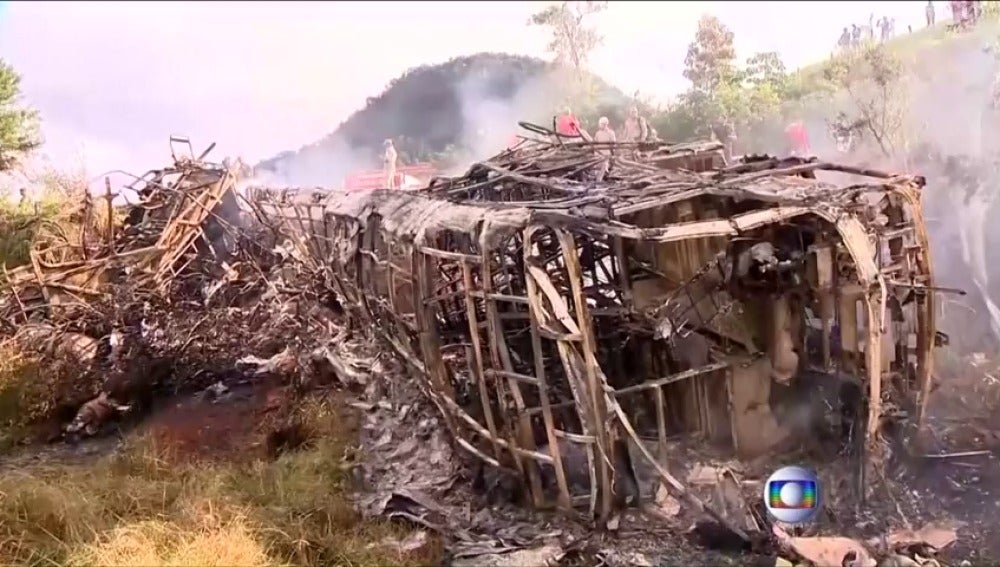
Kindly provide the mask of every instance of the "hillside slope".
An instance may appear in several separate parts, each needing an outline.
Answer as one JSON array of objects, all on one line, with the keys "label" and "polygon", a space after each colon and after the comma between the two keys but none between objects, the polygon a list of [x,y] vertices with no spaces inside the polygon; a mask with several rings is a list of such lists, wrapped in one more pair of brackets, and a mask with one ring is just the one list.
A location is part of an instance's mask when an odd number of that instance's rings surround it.
[{"label": "hillside slope", "polygon": [[[383,93],[368,100],[366,106],[353,114],[329,135],[296,151],[287,151],[259,163],[256,169],[289,184],[335,186],[351,171],[378,166],[384,139],[393,138],[403,163],[461,157],[483,157],[501,149],[515,132],[517,120],[546,122],[568,98],[567,78],[563,71],[540,59],[500,53],[482,53],[453,59],[445,63],[414,68],[393,81]],[[623,114],[628,98],[620,91],[594,76],[588,109],[575,109],[586,122],[596,112]]]},{"label": "hillside slope", "polygon": [[[977,49],[988,43],[995,41],[1000,30],[1000,21],[986,19],[970,32],[958,33],[949,30],[950,20],[941,22],[934,26],[925,28],[909,33],[898,35],[885,43],[889,50],[911,68],[926,66],[921,64],[929,53],[940,51],[963,50],[971,47]],[[793,78],[798,79],[804,87],[817,87],[829,62],[825,60],[801,68],[793,74]]]},{"label": "hillside slope", "polygon": [[826,124],[840,109],[854,116],[858,110],[849,93],[830,88],[823,77],[828,61],[807,67],[794,75],[809,98],[800,114],[809,126],[814,151],[821,156],[832,156],[883,168],[911,167],[927,178],[927,189],[923,192],[924,212],[927,219],[937,285],[963,289],[970,293],[964,298],[942,297],[942,308],[937,327],[949,335],[955,352],[993,350],[1000,340],[1000,279],[996,251],[1000,249],[1000,233],[992,228],[1000,218],[1000,201],[996,198],[1000,175],[996,165],[1000,150],[1000,116],[992,108],[992,86],[1000,70],[1000,61],[996,49],[1000,35],[1000,22],[986,20],[972,30],[965,32],[948,31],[946,23],[896,38],[887,44],[888,51],[899,59],[903,69],[903,79],[891,87],[890,104],[902,109],[899,130],[904,141],[894,164],[875,150],[845,157],[833,150],[833,141],[826,134]]}]

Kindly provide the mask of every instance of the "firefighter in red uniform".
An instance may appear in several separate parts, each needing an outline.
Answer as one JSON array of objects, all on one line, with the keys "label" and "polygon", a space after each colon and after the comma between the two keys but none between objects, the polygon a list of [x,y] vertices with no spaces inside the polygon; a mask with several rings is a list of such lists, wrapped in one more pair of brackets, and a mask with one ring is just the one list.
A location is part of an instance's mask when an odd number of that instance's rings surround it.
[{"label": "firefighter in red uniform", "polygon": [[521,139],[517,133],[513,133],[510,137],[507,142],[505,149],[507,150],[511,150],[517,146],[521,141]]},{"label": "firefighter in red uniform", "polygon": [[810,155],[811,151],[806,130],[802,120],[796,120],[786,127],[785,132],[789,146],[789,153],[794,156],[802,157],[806,157]]},{"label": "firefighter in red uniform", "polygon": [[559,135],[569,137],[582,137],[584,140],[591,141],[591,137],[581,126],[579,121],[569,108],[566,108],[563,113],[556,117],[556,131]]}]

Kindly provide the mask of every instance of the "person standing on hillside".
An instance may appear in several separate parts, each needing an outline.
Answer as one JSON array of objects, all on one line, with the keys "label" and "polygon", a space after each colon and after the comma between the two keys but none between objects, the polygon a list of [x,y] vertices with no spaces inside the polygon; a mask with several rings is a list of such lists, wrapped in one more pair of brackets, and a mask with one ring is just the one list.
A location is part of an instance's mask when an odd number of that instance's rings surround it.
[{"label": "person standing on hillside", "polygon": [[637,106],[634,105],[629,108],[627,117],[623,124],[621,138],[621,142],[642,142],[647,140],[649,133],[648,124],[644,118],[640,116]]},{"label": "person standing on hillside", "polygon": [[396,178],[398,155],[391,139],[384,140],[384,172],[386,176],[386,187],[389,189],[396,189]]},{"label": "person standing on hillside", "polygon": [[841,51],[845,51],[850,48],[851,40],[851,34],[848,28],[844,27],[841,35],[837,43],[838,47]]},{"label": "person standing on hillside", "polygon": [[[601,143],[610,143],[612,144],[616,142],[616,136],[614,130],[610,128],[608,118],[602,116],[598,122],[598,128],[594,136],[594,141]],[[615,149],[611,146],[597,148],[597,153],[606,157],[598,167],[596,175],[596,180],[601,183],[609,170],[614,150]]]},{"label": "person standing on hillside", "polygon": [[928,28],[935,24],[935,10],[934,5],[932,0],[928,0],[927,5],[925,8],[925,15]]}]

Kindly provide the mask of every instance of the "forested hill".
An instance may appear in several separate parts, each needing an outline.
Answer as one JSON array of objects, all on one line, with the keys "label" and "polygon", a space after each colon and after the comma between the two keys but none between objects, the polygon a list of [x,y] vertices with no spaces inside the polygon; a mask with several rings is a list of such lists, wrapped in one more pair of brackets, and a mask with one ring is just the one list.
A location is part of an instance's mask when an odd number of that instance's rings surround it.
[{"label": "forested hill", "polygon": [[[293,184],[337,185],[350,171],[378,166],[384,140],[390,137],[396,143],[403,164],[418,161],[459,161],[467,157],[480,158],[499,150],[516,130],[516,121],[523,120],[551,123],[552,115],[570,99],[566,85],[573,82],[564,71],[541,59],[500,53],[481,53],[453,59],[444,63],[413,68],[391,82],[382,94],[368,99],[366,106],[353,114],[326,137],[296,151],[288,151],[258,163],[257,170],[271,173],[280,180]],[[578,107],[573,109],[585,120],[596,120],[591,114],[602,113],[614,117],[623,116],[630,97],[598,78],[590,77],[587,97],[573,97]]]}]

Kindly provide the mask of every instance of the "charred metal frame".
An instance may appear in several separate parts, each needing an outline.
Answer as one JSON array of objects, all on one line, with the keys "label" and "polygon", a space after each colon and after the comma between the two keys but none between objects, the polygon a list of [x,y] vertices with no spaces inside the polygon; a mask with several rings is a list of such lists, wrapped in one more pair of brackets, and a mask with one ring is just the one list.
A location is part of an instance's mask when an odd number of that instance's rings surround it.
[{"label": "charred metal frame", "polygon": [[[591,513],[607,519],[615,505],[613,445],[629,437],[666,483],[685,497],[688,493],[663,465],[670,427],[730,441],[738,454],[750,456],[770,449],[755,445],[746,432],[761,425],[746,417],[756,399],[755,386],[775,374],[777,332],[791,338],[793,351],[805,354],[805,306],[820,317],[823,341],[819,361],[797,357],[795,372],[813,364],[827,371],[838,367],[863,378],[869,403],[864,437],[870,452],[877,451],[884,399],[922,415],[929,389],[935,329],[933,278],[920,200],[923,178],[886,174],[813,161],[760,158],[727,168],[711,157],[698,168],[690,160],[659,167],[649,159],[619,160],[619,168],[599,188],[577,175],[602,159],[583,144],[533,145],[474,166],[464,178],[437,181],[422,192],[327,193],[288,201],[257,199],[258,214],[281,221],[302,253],[324,268],[361,322],[375,329],[416,372],[424,392],[440,411],[458,446],[489,465],[519,471],[536,507],[550,504],[539,466],[554,467],[557,507],[568,511],[585,502]],[[739,258],[738,241],[765,242],[789,234],[808,235],[800,289],[744,296],[724,274]],[[583,444],[590,464],[589,491],[574,495],[563,466],[560,443]],[[711,359],[692,368],[675,365],[677,341],[694,335],[709,341]],[[654,407],[657,447],[648,447],[636,429],[642,404],[631,399],[643,392]],[[866,181],[841,188],[815,178],[827,171],[867,177]],[[722,328],[756,320],[770,320],[756,336]],[[683,148],[694,161],[718,151],[714,147]],[[747,315],[755,302],[769,304],[772,314]],[[841,352],[832,352],[833,329],[840,327]],[[785,313],[787,328],[774,330],[779,312]],[[797,307],[773,307],[789,300]],[[666,338],[655,337],[665,323]]]},{"label": "charred metal frame", "polygon": [[214,143],[196,159],[177,155],[175,143],[191,144],[184,138],[171,137],[171,152],[175,160],[173,167],[150,171],[123,189],[138,202],[130,207],[123,227],[116,229],[115,212],[111,202],[120,194],[112,192],[110,180],[106,179],[106,227],[97,227],[103,234],[88,234],[88,226],[96,205],[86,193],[74,214],[83,219],[80,235],[67,235],[62,228],[53,224],[49,236],[36,243],[30,252],[30,264],[7,271],[4,266],[4,286],[0,290],[0,318],[16,326],[43,313],[50,319],[69,318],[106,291],[106,284],[125,274],[139,287],[162,293],[172,280],[203,253],[216,254],[214,242],[233,226],[220,215],[223,209],[238,210],[235,193],[236,173],[224,167],[200,161],[213,148]]},{"label": "charred metal frame", "polygon": [[[424,394],[437,406],[456,444],[483,463],[522,475],[533,505],[572,510],[585,506],[592,516],[607,519],[619,501],[615,482],[625,474],[615,453],[621,445],[634,446],[664,482],[696,508],[712,514],[667,471],[668,439],[674,431],[729,444],[739,456],[751,457],[776,449],[759,438],[776,425],[765,401],[771,382],[791,380],[809,370],[844,371],[865,386],[868,408],[863,437],[869,456],[878,453],[882,419],[899,407],[921,422],[931,383],[935,290],[920,198],[923,179],[797,159],[751,158],[726,166],[717,145],[645,146],[531,142],[474,167],[463,177],[435,180],[425,190],[352,193],[252,189],[242,193],[244,204],[291,243],[299,260],[327,277],[359,323],[375,331],[411,367]],[[124,268],[139,285],[156,291],[197,257],[213,253],[213,233],[226,229],[225,209],[237,200],[236,175],[232,170],[185,158],[172,169],[149,173],[127,239],[110,229],[103,243],[82,239],[69,257],[52,247],[34,251],[31,265],[8,273],[3,318],[20,324],[34,308],[81,302]],[[579,444],[587,455],[589,483],[581,490],[570,480],[561,446]],[[601,150],[615,151],[614,166],[601,183],[590,173],[608,157]],[[863,179],[843,188],[821,179],[834,171]],[[818,352],[810,352],[807,338],[820,335]],[[644,442],[643,432],[655,432],[655,447]]]}]

